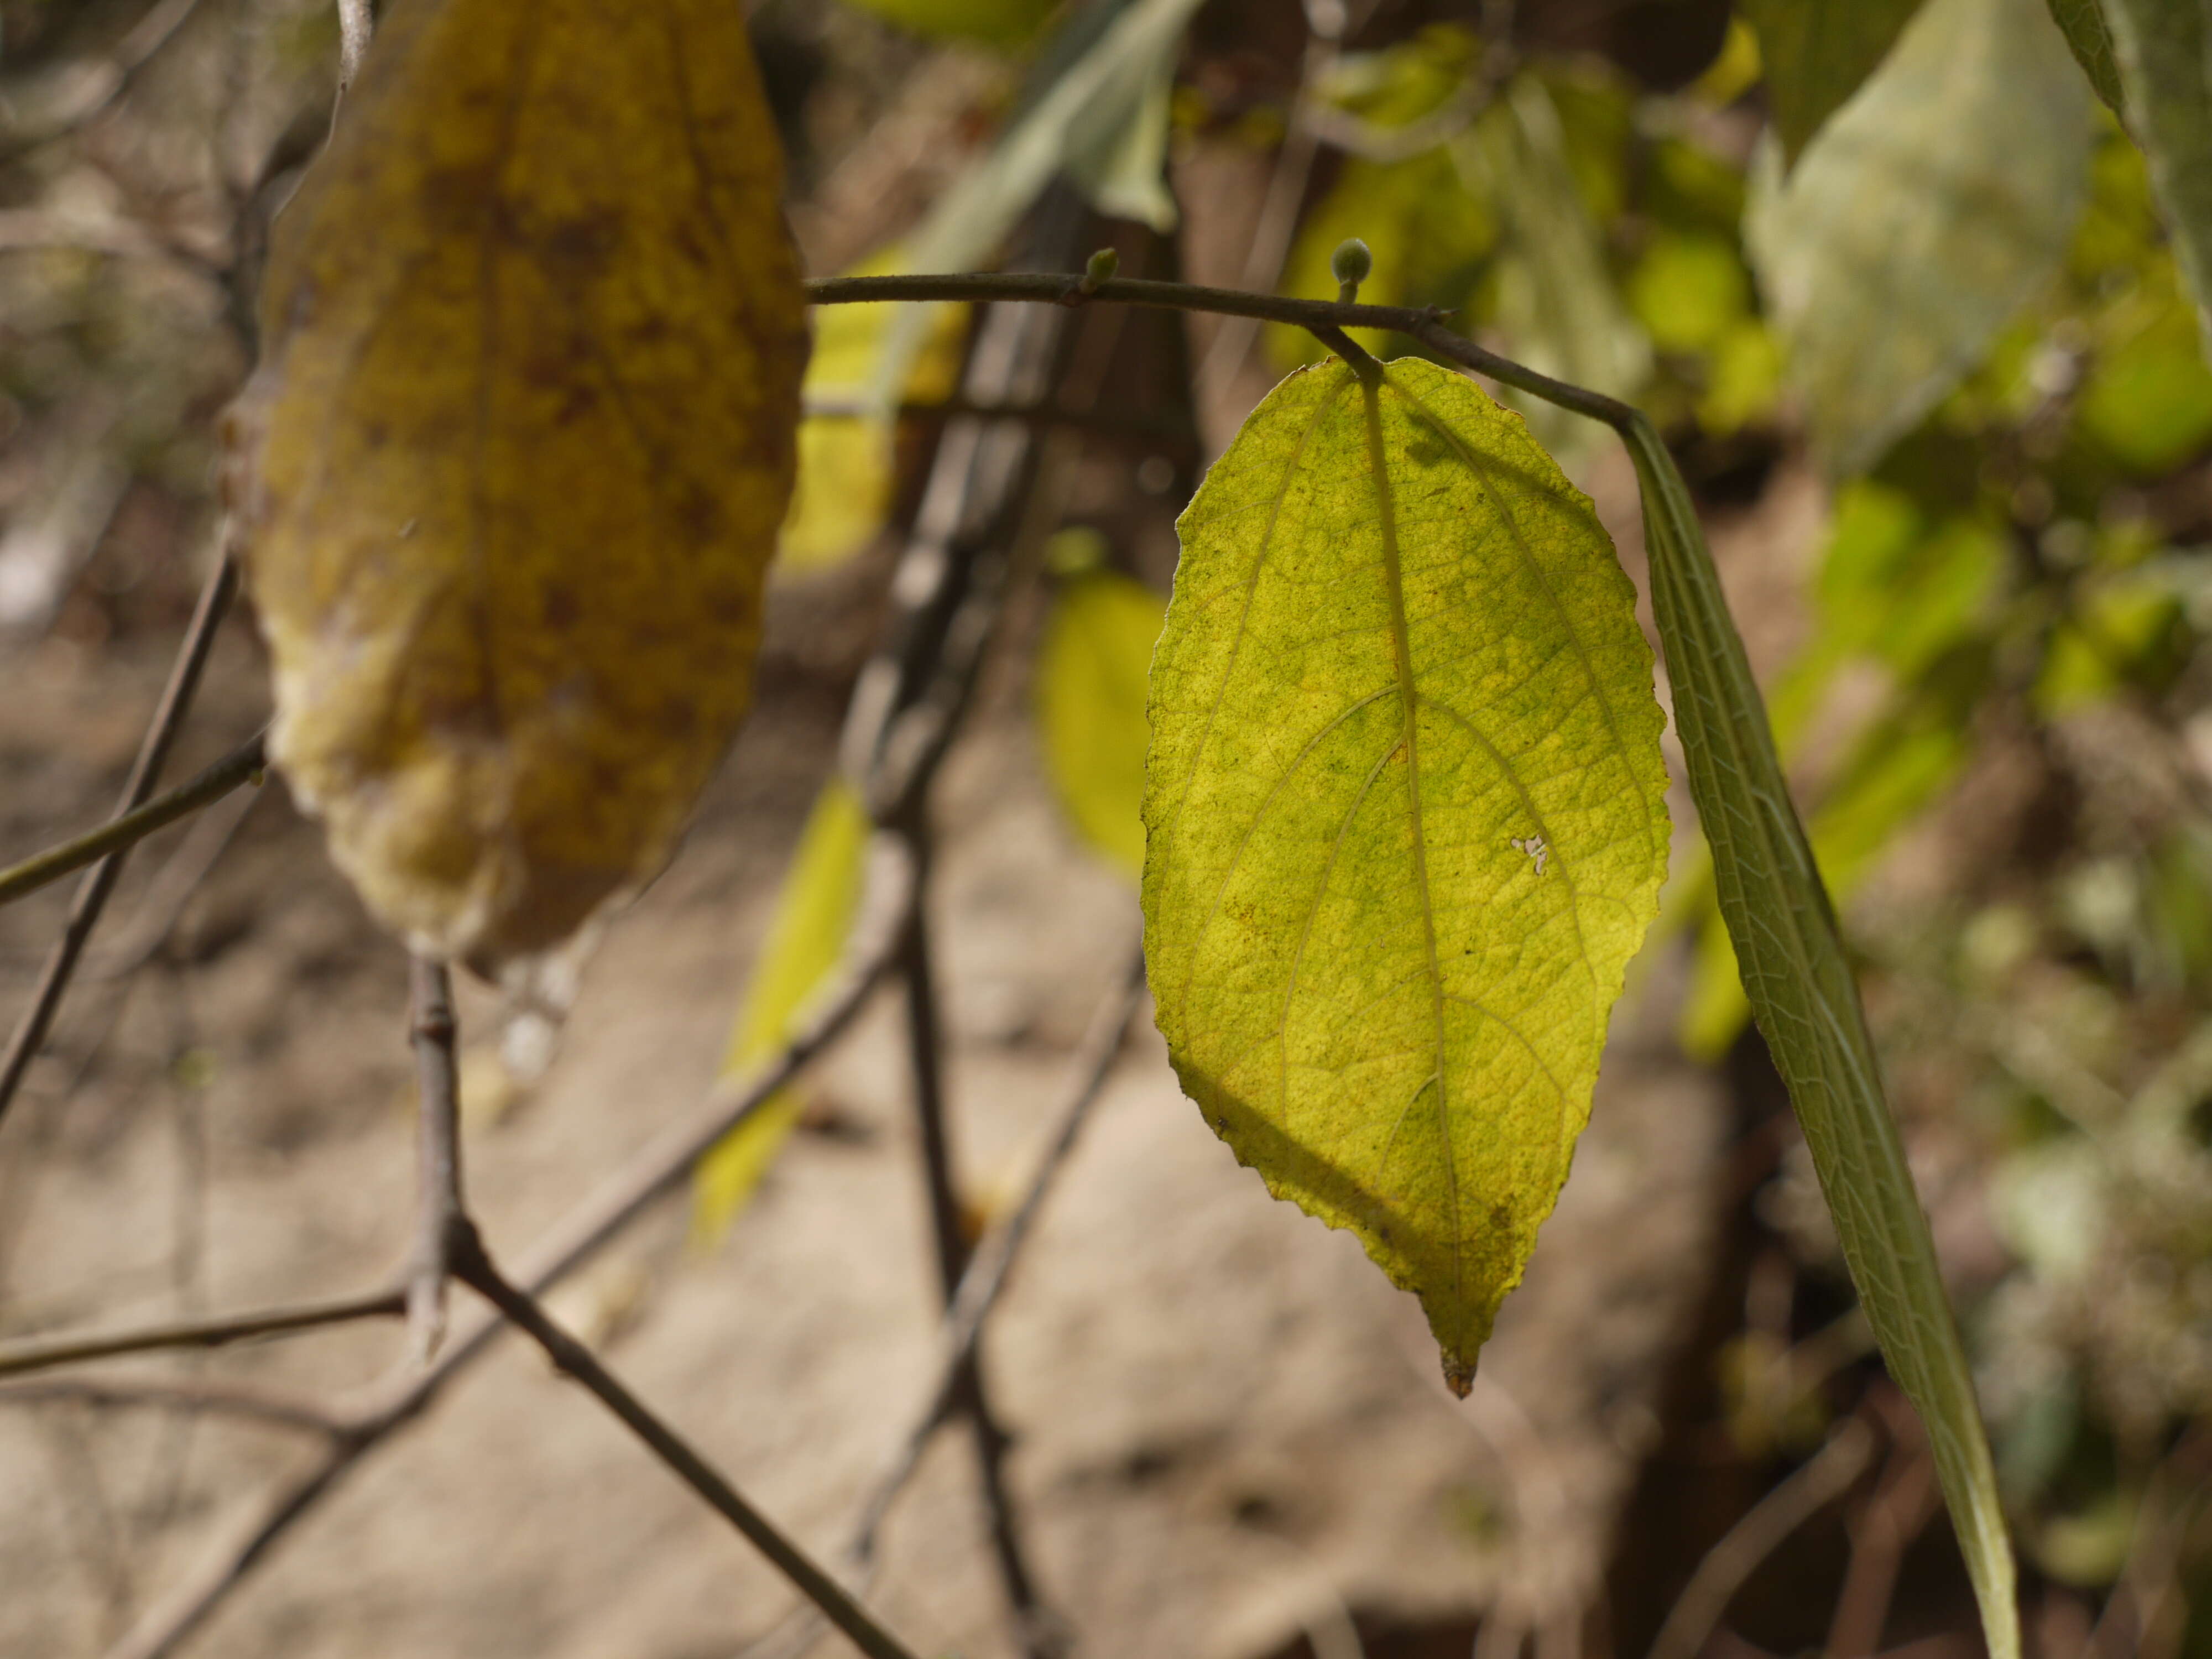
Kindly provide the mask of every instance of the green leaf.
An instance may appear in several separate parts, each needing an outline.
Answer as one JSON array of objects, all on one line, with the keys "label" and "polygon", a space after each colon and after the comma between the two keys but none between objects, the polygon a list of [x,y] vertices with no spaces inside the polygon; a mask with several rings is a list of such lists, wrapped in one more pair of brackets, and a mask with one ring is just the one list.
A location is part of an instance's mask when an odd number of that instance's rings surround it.
[{"label": "green leaf", "polygon": [[[726,1077],[744,1073],[777,1051],[792,1035],[791,1024],[838,964],[862,896],[871,822],[857,794],[843,781],[833,779],[820,793],[799,840],[776,909],[737,1019],[721,1069]],[[704,1244],[720,1241],[749,1200],[797,1122],[802,1100],[795,1089],[786,1089],[719,1143],[701,1162],[695,1176],[694,1235]]]},{"label": "green leaf", "polygon": [[2106,0],[2105,10],[2132,132],[2145,150],[2155,192],[2171,230],[2177,259],[2197,305],[2206,349],[2212,349],[2212,21],[2195,0]]},{"label": "green leaf", "polygon": [[1609,1011],[1655,910],[1668,845],[1658,710],[1631,588],[1590,507],[1512,416],[1455,374],[1411,358],[1358,374],[1340,362],[1291,375],[1250,418],[1179,522],[1183,553],[1152,672],[1146,791],[1146,950],[1158,1021],[1186,1092],[1273,1193],[1356,1235],[1391,1279],[1420,1296],[1453,1387],[1464,1394],[1500,1301],[1518,1280],[1586,1120]]},{"label": "green leaf", "polygon": [[2099,98],[2117,114],[2123,113],[2124,93],[2110,30],[2099,0],[2048,0],[2049,9]]},{"label": "green leaf", "polygon": [[1622,425],[1643,490],[1655,614],[1661,631],[1692,792],[1713,859],[1715,886],[1754,1015],[1792,1097],[1850,1271],[1891,1372],[1921,1414],[1978,1602],[1990,1659],[2021,1659],[2015,1571],[1972,1378],[1897,1130],[1884,1098],[1878,1063],[1812,849],[1792,805],[1756,685],[1685,485],[1654,426],[1633,414]]},{"label": "green leaf", "polygon": [[1145,836],[1140,816],[1147,738],[1146,714],[1148,671],[1163,623],[1164,601],[1152,589],[1108,569],[1095,568],[1075,574],[1062,585],[1045,627],[1036,671],[1036,714],[1048,770],[1060,806],[1085,842],[1134,881],[1142,876]]},{"label": "green leaf", "polygon": [[1784,186],[1767,177],[1747,220],[1747,241],[1819,441],[1838,472],[1862,471],[1924,415],[1979,361],[2005,323],[2059,276],[2084,199],[2094,134],[2093,100],[2039,0],[1927,0],[1877,74],[1810,143]]},{"label": "green leaf", "polygon": [[1744,6],[1758,37],[1774,127],[1789,161],[1796,161],[1823,124],[1874,74],[1919,5],[1922,0],[1745,0]]}]

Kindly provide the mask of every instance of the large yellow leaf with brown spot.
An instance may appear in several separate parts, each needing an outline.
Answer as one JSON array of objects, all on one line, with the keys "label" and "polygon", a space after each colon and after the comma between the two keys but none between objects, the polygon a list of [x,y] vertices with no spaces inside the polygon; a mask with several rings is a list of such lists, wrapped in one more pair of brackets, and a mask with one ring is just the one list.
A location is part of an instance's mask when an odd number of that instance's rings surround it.
[{"label": "large yellow leaf with brown spot", "polygon": [[747,704],[764,577],[789,493],[806,325],[796,259],[781,215],[781,161],[738,6],[719,0],[404,0],[392,9],[332,142],[276,226],[262,308],[265,358],[233,422],[233,502],[276,681],[272,756],[374,913],[416,948],[489,967],[549,948],[660,868]]}]

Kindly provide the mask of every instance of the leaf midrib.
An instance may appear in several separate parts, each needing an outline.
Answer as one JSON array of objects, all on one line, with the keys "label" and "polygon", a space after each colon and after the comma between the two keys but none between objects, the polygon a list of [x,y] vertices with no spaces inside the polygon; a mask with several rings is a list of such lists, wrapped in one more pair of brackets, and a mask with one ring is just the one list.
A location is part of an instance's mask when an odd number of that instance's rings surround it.
[{"label": "leaf midrib", "polygon": [[1464,1295],[1463,1230],[1451,1120],[1443,985],[1437,940],[1434,907],[1427,866],[1417,729],[1420,699],[1412,666],[1401,561],[1381,418],[1380,393],[1383,371],[1370,359],[1359,374],[1369,459],[1378,506],[1395,665],[1400,687],[1402,726],[1401,744],[1406,757],[1413,885],[1420,907],[1430,984],[1439,1136],[1451,1213],[1451,1247],[1455,1297]]}]

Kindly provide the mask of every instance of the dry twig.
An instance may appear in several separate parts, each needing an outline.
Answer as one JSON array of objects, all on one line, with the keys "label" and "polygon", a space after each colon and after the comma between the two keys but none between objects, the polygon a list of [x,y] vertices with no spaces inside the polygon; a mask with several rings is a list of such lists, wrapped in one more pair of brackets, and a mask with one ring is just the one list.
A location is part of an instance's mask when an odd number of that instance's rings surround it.
[{"label": "dry twig", "polygon": [[[130,848],[126,845],[100,859],[81,884],[60,939],[48,959],[30,1006],[0,1062],[0,1119],[3,1119],[48,1032],[84,949],[118,882]],[[172,672],[125,788],[118,816],[136,811],[150,797],[191,702],[221,623],[237,586],[236,566],[227,557],[219,563],[204,586]]]}]

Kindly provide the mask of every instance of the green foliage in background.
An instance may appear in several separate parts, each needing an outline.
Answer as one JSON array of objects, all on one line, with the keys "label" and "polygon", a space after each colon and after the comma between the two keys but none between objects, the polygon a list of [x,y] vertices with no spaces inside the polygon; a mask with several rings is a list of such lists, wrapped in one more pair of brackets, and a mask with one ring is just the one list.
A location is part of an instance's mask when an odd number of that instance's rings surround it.
[{"label": "green foliage in background", "polygon": [[1838,473],[1863,471],[1978,363],[2001,328],[2057,275],[2084,197],[2092,137],[2092,96],[2039,0],[1926,0],[1881,69],[1811,141],[1785,183],[1769,179],[1748,219],[1751,246],[1815,436]]}]

